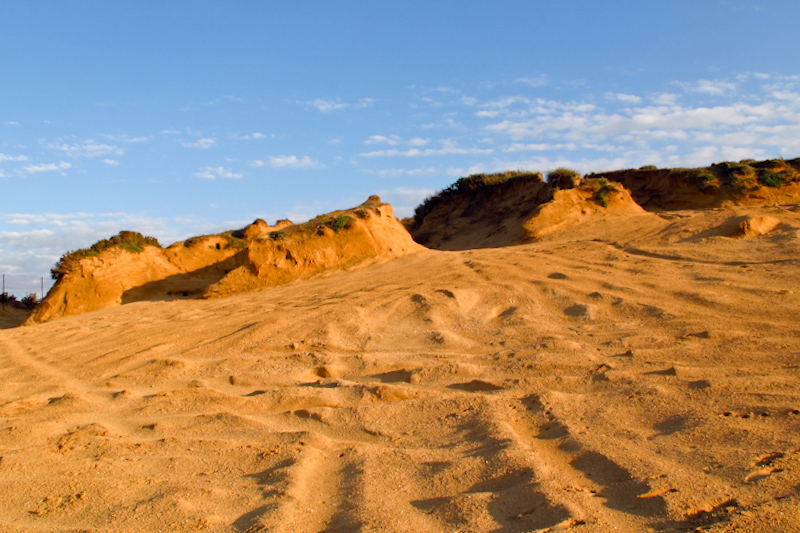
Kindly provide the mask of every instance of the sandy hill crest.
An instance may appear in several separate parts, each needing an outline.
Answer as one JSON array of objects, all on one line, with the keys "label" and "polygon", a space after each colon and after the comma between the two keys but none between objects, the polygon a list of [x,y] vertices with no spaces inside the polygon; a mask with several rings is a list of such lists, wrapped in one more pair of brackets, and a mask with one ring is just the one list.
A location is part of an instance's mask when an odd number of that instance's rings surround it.
[{"label": "sandy hill crest", "polygon": [[695,209],[742,205],[772,205],[796,202],[800,197],[800,158],[786,161],[781,159],[764,161],[744,160],[738,163],[724,162],[701,168],[685,169],[660,169],[650,166],[641,168],[591,174],[586,178],[595,179],[604,178],[610,181],[619,182],[630,191],[634,200],[649,211]]},{"label": "sandy hill crest", "polygon": [[[406,224],[416,241],[430,248],[446,250],[458,250],[519,244],[540,239],[559,230],[607,217],[638,215],[646,216],[647,212],[739,206],[776,205],[797,202],[800,198],[800,159],[788,160],[726,162],[695,169],[661,169],[650,167],[592,174],[583,177],[567,169],[559,169],[550,173],[546,182],[540,173],[518,172],[473,175],[460,180],[418,206],[413,219]],[[744,234],[760,231],[748,228],[740,231]]]},{"label": "sandy hill crest", "polygon": [[546,182],[540,173],[522,173],[512,172],[488,175],[476,175],[461,179],[449,188],[429,199],[418,208],[409,228],[416,241],[430,248],[449,250],[494,247],[533,241],[558,230],[579,224],[598,216],[613,216],[645,213],[621,184],[602,179],[582,180],[577,173],[565,170],[551,174]]},{"label": "sandy hill crest", "polygon": [[[260,219],[243,229],[218,235],[194,237],[162,249],[157,242],[141,242],[141,235],[125,232],[107,241],[106,247],[65,255],[56,267],[57,282],[26,323],[31,324],[133,302],[223,296],[254,290],[312,276],[326,270],[346,268],[366,261],[398,256],[421,250],[394,215],[390,205],[382,203],[379,197],[374,196],[360,206],[323,215],[303,224],[280,221],[273,227]],[[137,239],[136,244],[130,244],[132,238]]]}]

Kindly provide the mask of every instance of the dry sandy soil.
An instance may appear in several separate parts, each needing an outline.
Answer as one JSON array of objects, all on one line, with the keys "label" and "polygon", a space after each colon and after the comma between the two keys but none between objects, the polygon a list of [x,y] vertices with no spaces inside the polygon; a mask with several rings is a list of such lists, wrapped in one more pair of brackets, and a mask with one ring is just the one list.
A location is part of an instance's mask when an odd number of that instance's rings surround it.
[{"label": "dry sandy soil", "polygon": [[[146,531],[291,532],[354,531],[425,532],[577,532],[702,531],[785,532],[800,530],[800,209],[799,205],[616,216],[556,232],[533,244],[457,251],[424,251],[360,268],[328,273],[280,287],[220,299],[138,302],[27,327],[9,328],[15,319],[3,316],[0,349],[0,531]],[[745,216],[771,216],[782,223],[766,235],[744,238],[729,237]]]}]

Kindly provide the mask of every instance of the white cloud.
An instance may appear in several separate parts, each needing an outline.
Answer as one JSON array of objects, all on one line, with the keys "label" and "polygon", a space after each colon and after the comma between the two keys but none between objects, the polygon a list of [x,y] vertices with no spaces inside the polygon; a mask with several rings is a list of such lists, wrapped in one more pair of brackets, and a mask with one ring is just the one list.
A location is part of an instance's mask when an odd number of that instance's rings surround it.
[{"label": "white cloud", "polygon": [[132,143],[141,143],[148,142],[152,140],[152,138],[147,136],[141,136],[131,137],[127,135],[121,134],[123,135],[105,135],[104,137],[110,140],[119,142]]},{"label": "white cloud", "polygon": [[360,109],[373,106],[375,100],[371,98],[363,98],[355,102],[344,102],[339,99],[326,99],[318,98],[310,101],[303,102],[304,105],[315,109],[320,112],[325,113],[353,108],[356,109]]},{"label": "white cloud", "polygon": [[268,166],[274,168],[324,168],[324,165],[318,162],[314,161],[308,156],[303,156],[299,158],[293,154],[288,156],[269,156],[267,161],[259,160],[254,161],[250,164],[255,167],[261,167]]},{"label": "white cloud", "polygon": [[368,139],[364,141],[364,144],[387,144],[393,146],[400,144],[400,137],[396,135],[389,136],[379,135],[371,135]]},{"label": "white cloud", "polygon": [[534,76],[519,78],[515,81],[523,83],[535,88],[542,87],[546,86],[550,84],[550,79],[548,75],[544,74]]},{"label": "white cloud", "polygon": [[208,149],[216,144],[216,140],[211,138],[202,138],[195,142],[189,143],[183,141],[181,142],[182,146],[192,148]]},{"label": "white cloud", "polygon": [[45,213],[29,214],[0,214],[0,224],[11,223],[25,229],[18,231],[0,231],[0,270],[10,274],[31,274],[48,277],[50,269],[61,255],[68,251],[91,246],[96,241],[116,234],[122,230],[130,230],[156,237],[164,246],[193,235],[223,231],[237,226],[224,227],[199,218],[152,218],[130,213]]},{"label": "white cloud", "polygon": [[[251,140],[259,140],[267,138],[266,134],[259,132],[255,132],[251,134],[240,135],[242,134],[229,134],[229,137],[236,140],[248,141]],[[274,133],[269,137],[275,138]]]},{"label": "white cloud", "polygon": [[6,121],[5,123],[8,125],[14,126],[19,125],[19,122],[13,121]]},{"label": "white cloud", "polygon": [[676,105],[679,95],[672,93],[659,93],[652,98],[654,104],[659,105],[665,105],[667,106]]},{"label": "white cloud", "polygon": [[437,190],[430,188],[424,188],[418,189],[403,187],[400,187],[390,190],[379,191],[382,200],[392,205],[395,216],[402,218],[412,216],[415,208],[419,205],[427,198],[437,193]]},{"label": "white cloud", "polygon": [[195,173],[195,177],[203,179],[214,179],[218,178],[233,179],[238,179],[242,177],[242,173],[233,173],[231,170],[221,166],[215,167],[208,166],[200,169]]},{"label": "white cloud", "polygon": [[565,150],[576,150],[579,146],[574,143],[561,143],[557,144],[545,143],[535,143],[527,144],[515,143],[503,150],[508,153],[523,151],[542,151]]},{"label": "white cloud", "polygon": [[677,84],[689,92],[703,93],[711,95],[721,95],[736,91],[736,84],[721,80],[700,80],[693,83],[685,83],[679,82]]},{"label": "white cloud", "polygon": [[85,157],[90,158],[103,156],[111,154],[116,155],[123,155],[125,151],[113,145],[98,143],[93,140],[86,140],[76,143],[50,143],[46,145],[46,148],[53,150],[64,152],[67,156],[76,158]]},{"label": "white cloud", "polygon": [[494,149],[488,148],[484,149],[480,148],[464,148],[460,147],[454,142],[450,140],[443,140],[441,148],[431,148],[423,149],[413,148],[406,150],[391,149],[385,150],[379,150],[358,154],[362,157],[372,158],[373,157],[422,157],[435,156],[458,155],[488,155],[493,153]]},{"label": "white cloud", "polygon": [[376,169],[363,169],[363,172],[367,174],[374,175],[384,178],[411,177],[415,177],[425,175],[435,174],[441,171],[435,167],[424,167],[422,168],[413,168],[409,169],[405,168],[387,168],[375,170]]},{"label": "white cloud", "polygon": [[13,156],[1,153],[0,154],[0,162],[21,161],[27,161],[29,158],[25,155],[21,155]]},{"label": "white cloud", "polygon": [[111,166],[116,166],[120,164],[119,161],[114,160],[110,159],[104,159],[103,162]]},{"label": "white cloud", "polygon": [[642,99],[641,97],[633,95],[622,93],[618,93],[613,95],[616,99],[622,102],[634,104],[638,104],[641,103]]},{"label": "white cloud", "polygon": [[54,163],[28,166],[23,169],[30,174],[53,171],[64,170],[71,168],[71,164],[66,162],[61,162],[57,164]]}]

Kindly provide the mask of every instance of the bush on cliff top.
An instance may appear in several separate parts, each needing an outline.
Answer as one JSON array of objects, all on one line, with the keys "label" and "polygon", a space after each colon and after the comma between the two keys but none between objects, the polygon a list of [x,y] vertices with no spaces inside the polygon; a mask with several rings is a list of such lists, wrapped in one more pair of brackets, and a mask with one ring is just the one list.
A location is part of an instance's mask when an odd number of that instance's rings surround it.
[{"label": "bush on cliff top", "polygon": [[493,186],[507,182],[513,179],[530,179],[538,181],[543,181],[541,173],[525,171],[507,171],[490,174],[475,174],[461,178],[445,189],[427,199],[415,209],[413,225],[417,227],[421,224],[423,219],[432,211],[435,206],[455,196],[470,193],[479,193]]},{"label": "bush on cliff top", "polygon": [[127,231],[121,231],[119,234],[107,239],[100,240],[90,247],[65,253],[57,262],[51,270],[51,276],[54,280],[58,280],[66,274],[70,272],[81,259],[88,257],[98,256],[100,252],[106,249],[116,247],[120,248],[130,253],[138,253],[142,252],[145,246],[153,246],[161,249],[161,246],[156,238],[143,235],[137,232]]}]

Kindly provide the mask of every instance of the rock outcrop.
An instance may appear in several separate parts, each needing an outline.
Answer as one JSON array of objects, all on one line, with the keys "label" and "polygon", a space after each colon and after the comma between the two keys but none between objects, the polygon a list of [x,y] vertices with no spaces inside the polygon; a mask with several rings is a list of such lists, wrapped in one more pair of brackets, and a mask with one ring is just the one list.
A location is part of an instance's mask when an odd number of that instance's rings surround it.
[{"label": "rock outcrop", "polygon": [[650,211],[710,208],[738,205],[769,205],[796,202],[800,199],[800,158],[788,161],[780,160],[755,161],[747,160],[737,163],[724,162],[703,168],[685,169],[659,169],[652,167],[597,173],[588,177],[601,178],[620,183],[630,190],[634,201]]},{"label": "rock outcrop", "polygon": [[312,276],[323,271],[351,267],[368,260],[380,260],[422,250],[392,213],[392,208],[375,196],[357,208],[326,214],[306,223],[296,225],[284,220],[272,227],[260,218],[244,229],[217,235],[195,237],[163,249],[156,246],[144,246],[138,254],[115,245],[90,256],[75,260],[59,279],[26,323],[31,324],[133,302],[223,296],[255,290]]},{"label": "rock outcrop", "polygon": [[535,240],[560,229],[576,225],[597,216],[641,214],[645,211],[634,202],[629,193],[622,185],[602,179],[581,179],[576,176],[561,177],[555,182],[545,182],[540,174],[510,174],[474,177],[471,182],[447,189],[418,208],[415,219],[410,225],[415,240],[431,248],[446,250],[492,247],[518,244]]}]

